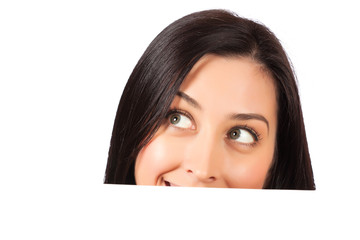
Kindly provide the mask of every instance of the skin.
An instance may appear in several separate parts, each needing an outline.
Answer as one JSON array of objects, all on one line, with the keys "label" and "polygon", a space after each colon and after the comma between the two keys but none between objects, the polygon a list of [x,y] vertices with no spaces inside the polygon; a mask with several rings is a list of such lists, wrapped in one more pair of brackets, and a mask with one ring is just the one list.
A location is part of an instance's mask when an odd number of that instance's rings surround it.
[{"label": "skin", "polygon": [[[274,154],[277,118],[276,92],[273,80],[260,64],[247,57],[224,57],[213,55],[206,55],[197,62],[184,81],[170,108],[170,113],[152,139],[138,154],[135,166],[135,180],[138,185],[181,186],[194,187],[249,188],[262,188]],[[179,113],[173,112],[174,108],[182,112]]]}]

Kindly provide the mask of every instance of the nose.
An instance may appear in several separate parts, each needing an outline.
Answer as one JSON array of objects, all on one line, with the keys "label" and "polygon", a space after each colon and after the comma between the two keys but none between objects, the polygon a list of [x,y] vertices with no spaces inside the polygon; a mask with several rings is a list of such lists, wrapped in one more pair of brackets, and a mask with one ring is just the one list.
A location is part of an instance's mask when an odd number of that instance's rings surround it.
[{"label": "nose", "polygon": [[187,169],[187,173],[194,175],[198,181],[208,183],[214,182],[214,181],[218,179],[214,176],[210,174],[206,171],[204,171],[197,169],[191,170],[193,169]]},{"label": "nose", "polygon": [[186,173],[199,182],[206,183],[211,183],[219,180],[222,160],[221,151],[221,144],[214,137],[209,134],[199,134],[191,143],[190,153],[186,154],[186,158],[184,162]]}]

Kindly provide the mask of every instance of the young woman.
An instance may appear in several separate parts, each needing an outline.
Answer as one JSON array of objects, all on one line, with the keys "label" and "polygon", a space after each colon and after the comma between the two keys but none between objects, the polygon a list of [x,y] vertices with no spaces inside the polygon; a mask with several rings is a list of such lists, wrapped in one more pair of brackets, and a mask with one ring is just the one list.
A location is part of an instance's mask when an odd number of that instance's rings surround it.
[{"label": "young woman", "polygon": [[210,10],[191,14],[176,21],[163,30],[151,43],[139,61],[128,80],[119,104],[114,125],[104,183],[151,185],[283,189],[315,189],[300,101],[294,74],[285,52],[278,40],[271,31],[262,25],[222,10]]}]

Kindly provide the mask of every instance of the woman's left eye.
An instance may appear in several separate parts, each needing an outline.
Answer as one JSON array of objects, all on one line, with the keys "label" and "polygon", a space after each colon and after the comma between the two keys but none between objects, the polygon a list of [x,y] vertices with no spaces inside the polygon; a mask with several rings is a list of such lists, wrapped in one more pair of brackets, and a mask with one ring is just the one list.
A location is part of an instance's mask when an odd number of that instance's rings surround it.
[{"label": "woman's left eye", "polygon": [[257,137],[255,133],[249,132],[252,130],[249,130],[241,128],[237,128],[230,130],[228,133],[229,138],[232,140],[242,143],[246,144],[250,144],[255,142],[258,141]]},{"label": "woman's left eye", "polygon": [[193,126],[191,119],[183,114],[176,112],[175,113],[171,113],[168,117],[170,124],[174,125],[174,126],[185,129],[189,129],[192,128],[192,124]]}]

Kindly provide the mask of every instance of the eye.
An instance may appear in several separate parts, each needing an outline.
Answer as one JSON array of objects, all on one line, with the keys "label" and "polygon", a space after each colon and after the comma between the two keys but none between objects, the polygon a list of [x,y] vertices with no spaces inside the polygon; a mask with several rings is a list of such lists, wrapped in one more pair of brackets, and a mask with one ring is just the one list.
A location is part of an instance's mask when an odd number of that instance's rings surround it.
[{"label": "eye", "polygon": [[244,128],[234,128],[228,132],[228,137],[232,140],[242,143],[246,144],[250,144],[255,142],[258,141],[257,134],[252,130]]},{"label": "eye", "polygon": [[184,114],[177,112],[173,112],[175,113],[171,113],[168,115],[169,123],[175,126],[176,127],[185,129],[189,129],[193,128],[193,125],[191,119]]}]

